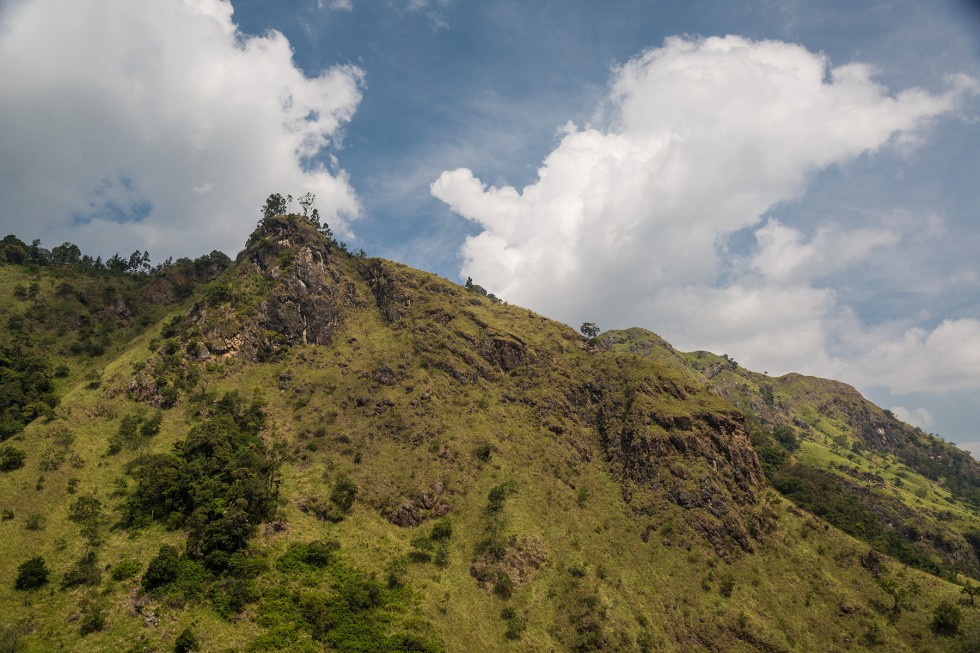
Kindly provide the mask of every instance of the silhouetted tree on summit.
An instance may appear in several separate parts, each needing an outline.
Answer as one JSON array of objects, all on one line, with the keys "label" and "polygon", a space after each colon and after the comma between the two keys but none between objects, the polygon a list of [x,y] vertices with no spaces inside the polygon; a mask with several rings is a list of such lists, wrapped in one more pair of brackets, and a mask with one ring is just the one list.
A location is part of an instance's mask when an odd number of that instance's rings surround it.
[{"label": "silhouetted tree on summit", "polygon": [[580,332],[586,337],[590,339],[594,339],[599,335],[600,331],[599,327],[595,323],[589,322],[584,322],[580,328]]}]

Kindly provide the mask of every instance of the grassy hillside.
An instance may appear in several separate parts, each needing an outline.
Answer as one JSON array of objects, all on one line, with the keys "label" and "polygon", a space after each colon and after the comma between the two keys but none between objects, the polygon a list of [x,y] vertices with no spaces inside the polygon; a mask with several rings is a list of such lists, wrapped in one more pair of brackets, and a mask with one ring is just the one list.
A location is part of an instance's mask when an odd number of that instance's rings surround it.
[{"label": "grassy hillside", "polygon": [[602,334],[602,345],[613,351],[628,351],[688,370],[749,415],[749,430],[772,485],[787,497],[849,533],[911,565],[951,579],[959,574],[980,578],[980,496],[980,466],[967,453],[937,437],[910,426],[863,398],[856,390],[840,382],[793,374],[777,378],[743,369],[732,359],[704,352],[679,353],[651,332],[636,329]]},{"label": "grassy hillside", "polygon": [[[893,559],[786,499],[765,478],[773,472],[752,436],[766,421],[749,415],[661,340],[642,352],[619,346],[596,347],[565,326],[400,264],[348,254],[299,217],[266,218],[236,262],[219,277],[119,336],[82,376],[74,371],[56,386],[57,404],[3,444],[23,452],[22,464],[0,474],[0,537],[6,546],[0,560],[0,648],[21,651],[184,650],[239,651],[526,651],[975,650],[980,638],[977,609],[960,605],[962,576],[929,574]],[[930,479],[925,499],[916,494],[920,478],[907,475],[910,500],[945,501],[967,522],[976,512]],[[833,446],[801,432],[802,446],[779,465],[815,461]],[[35,274],[43,288],[52,270],[7,263],[0,270],[12,293],[20,274]]]}]

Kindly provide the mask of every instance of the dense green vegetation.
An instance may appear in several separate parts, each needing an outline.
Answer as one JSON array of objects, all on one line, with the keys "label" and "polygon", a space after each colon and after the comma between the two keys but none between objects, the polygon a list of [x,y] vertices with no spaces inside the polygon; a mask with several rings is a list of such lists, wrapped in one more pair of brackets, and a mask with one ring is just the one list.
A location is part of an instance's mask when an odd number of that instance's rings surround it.
[{"label": "dense green vegetation", "polygon": [[140,525],[152,520],[165,520],[169,528],[186,528],[188,534],[186,548],[191,557],[203,559],[211,570],[225,570],[230,555],[245,548],[257,525],[271,517],[276,508],[278,484],[276,459],[258,435],[264,423],[262,405],[257,399],[247,402],[235,393],[230,393],[210,406],[203,420],[190,431],[186,439],[176,444],[172,453],[151,455],[137,462],[133,472],[137,484],[127,503],[127,518],[130,525]]},{"label": "dense green vegetation", "polygon": [[40,416],[51,416],[57,403],[53,380],[54,373],[45,357],[27,350],[20,342],[12,346],[0,346],[0,441],[5,440],[22,431],[25,425]]}]

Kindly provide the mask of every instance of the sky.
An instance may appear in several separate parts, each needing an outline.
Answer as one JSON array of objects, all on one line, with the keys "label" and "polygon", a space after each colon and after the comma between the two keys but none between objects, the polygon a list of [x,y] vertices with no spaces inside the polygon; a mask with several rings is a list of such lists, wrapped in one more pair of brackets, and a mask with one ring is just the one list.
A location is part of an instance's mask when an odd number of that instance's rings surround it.
[{"label": "sky", "polygon": [[149,250],[152,260],[241,250],[269,193],[315,194],[320,215],[349,246],[462,281],[469,277],[499,297],[574,326],[590,320],[604,329],[643,326],[685,351],[703,349],[730,355],[745,367],[775,375],[793,371],[843,380],[913,425],[980,452],[980,5],[964,0],[670,2],[561,0],[295,0],[287,2],[200,0],[0,0],[0,230],[51,247],[69,240],[93,255]]}]

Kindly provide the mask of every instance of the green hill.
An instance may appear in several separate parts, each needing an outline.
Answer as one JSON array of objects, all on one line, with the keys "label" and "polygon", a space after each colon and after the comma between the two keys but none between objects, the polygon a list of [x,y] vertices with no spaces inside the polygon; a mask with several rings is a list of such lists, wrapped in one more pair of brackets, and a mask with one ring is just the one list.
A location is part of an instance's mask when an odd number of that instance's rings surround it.
[{"label": "green hill", "polygon": [[[40,363],[1,358],[5,404],[22,423],[0,444],[11,464],[0,475],[0,650],[239,651],[691,651],[974,650],[980,641],[978,610],[959,603],[967,576],[977,577],[975,469],[931,436],[910,429],[838,384],[792,376],[770,380],[708,353],[680,354],[648,331],[613,332],[590,341],[561,324],[404,265],[349,253],[298,215],[266,217],[235,262],[182,263],[199,274],[173,279],[173,269],[108,271],[22,257],[0,265],[0,302],[15,324],[3,330],[4,346]],[[37,319],[26,303],[57,297],[62,282],[82,291],[85,320]],[[122,295],[129,315],[113,310]]]}]

